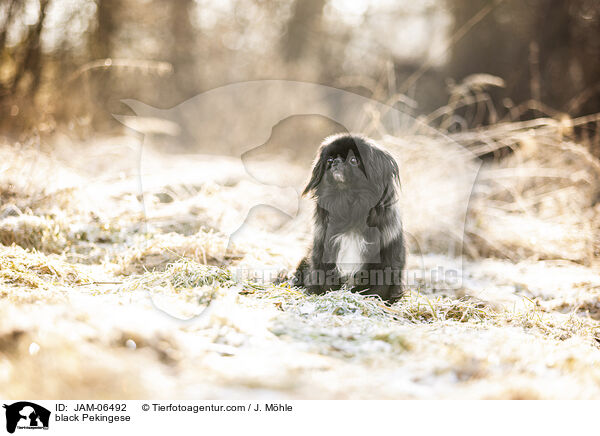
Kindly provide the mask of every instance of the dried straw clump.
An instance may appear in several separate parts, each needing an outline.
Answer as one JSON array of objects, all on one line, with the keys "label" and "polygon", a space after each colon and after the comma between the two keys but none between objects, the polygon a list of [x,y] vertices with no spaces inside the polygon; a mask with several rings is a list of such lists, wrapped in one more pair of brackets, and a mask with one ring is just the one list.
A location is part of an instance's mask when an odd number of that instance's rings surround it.
[{"label": "dried straw clump", "polygon": [[397,318],[407,320],[414,323],[446,321],[469,322],[480,322],[492,320],[497,316],[497,313],[481,301],[477,301],[466,298],[452,298],[446,295],[428,296],[415,292],[411,292],[392,308]]},{"label": "dried straw clump", "polygon": [[575,336],[583,337],[591,341],[595,347],[600,340],[600,323],[587,314],[578,312],[577,307],[568,313],[560,313],[553,309],[549,309],[547,304],[541,303],[537,300],[529,300],[529,304],[520,310],[506,311],[501,314],[495,320],[496,325],[503,326],[517,326],[536,331],[545,337],[563,341]]},{"label": "dried straw clump", "polygon": [[261,283],[234,276],[229,269],[210,265],[202,264],[189,259],[182,258],[175,262],[167,265],[164,270],[156,270],[127,278],[123,287],[123,291],[167,289],[176,292],[182,292],[187,290],[205,287],[220,288],[228,288],[236,286],[241,295],[250,295],[271,301],[279,307],[285,302],[289,303],[292,300],[296,300],[305,295],[302,291],[285,283],[281,284]]},{"label": "dried straw clump", "polygon": [[23,248],[14,245],[10,247],[0,246],[0,283],[15,286],[24,286],[32,288],[39,288],[46,289],[53,285],[70,285],[88,283],[89,279],[80,271],[73,266],[64,262],[56,257],[49,257],[37,252],[24,250]]},{"label": "dried straw clump", "polygon": [[140,290],[148,292],[151,296],[154,305],[159,309],[179,319],[189,319],[200,314],[208,304],[225,290],[235,285],[230,273],[224,269],[213,266],[200,264],[189,260],[181,260],[173,264],[169,264],[164,271],[148,272],[144,274],[127,278],[121,288],[122,292],[131,292]]},{"label": "dried straw clump", "polygon": [[129,278],[124,285],[123,289],[131,291],[138,289],[150,290],[154,288],[169,288],[176,291],[196,288],[206,286],[231,286],[235,284],[230,273],[225,269],[214,266],[202,264],[185,259],[183,259],[172,264],[168,264],[164,271],[160,271],[148,272],[136,277]]},{"label": "dried straw clump", "polygon": [[6,246],[15,244],[27,249],[33,249],[41,251],[45,253],[62,253],[69,244],[65,233],[57,222],[49,218],[32,215],[21,215],[17,216],[10,216],[0,220],[0,243]]},{"label": "dried straw clump", "polygon": [[137,245],[116,256],[114,260],[118,265],[116,273],[121,275],[140,274],[146,271],[163,271],[169,265],[185,258],[198,263],[216,265],[226,265],[236,259],[241,258],[242,254],[237,248],[228,245],[228,238],[215,232],[202,230],[191,236],[185,236],[177,233],[159,234],[153,235],[148,239],[140,239]]}]

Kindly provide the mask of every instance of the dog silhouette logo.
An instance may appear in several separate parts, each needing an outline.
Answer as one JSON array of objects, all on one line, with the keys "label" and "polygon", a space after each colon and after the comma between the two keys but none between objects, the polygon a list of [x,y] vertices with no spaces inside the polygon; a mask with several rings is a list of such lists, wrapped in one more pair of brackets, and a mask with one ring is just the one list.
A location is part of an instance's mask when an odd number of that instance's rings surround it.
[{"label": "dog silhouette logo", "polygon": [[32,402],[21,401],[8,405],[4,404],[3,406],[6,410],[6,428],[9,433],[14,433],[16,429],[48,429],[50,416],[51,412],[45,408]]}]

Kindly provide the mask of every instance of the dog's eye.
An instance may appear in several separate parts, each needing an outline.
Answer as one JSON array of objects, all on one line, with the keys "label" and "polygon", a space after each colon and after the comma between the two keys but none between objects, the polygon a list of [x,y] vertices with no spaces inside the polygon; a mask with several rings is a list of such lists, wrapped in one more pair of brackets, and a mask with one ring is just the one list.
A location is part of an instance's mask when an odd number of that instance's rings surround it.
[{"label": "dog's eye", "polygon": [[327,160],[327,164],[330,165],[333,163],[334,159],[331,157],[330,156]]},{"label": "dog's eye", "polygon": [[353,156],[352,156],[349,161],[351,165],[355,165],[354,166],[358,165],[359,162],[357,158]]}]

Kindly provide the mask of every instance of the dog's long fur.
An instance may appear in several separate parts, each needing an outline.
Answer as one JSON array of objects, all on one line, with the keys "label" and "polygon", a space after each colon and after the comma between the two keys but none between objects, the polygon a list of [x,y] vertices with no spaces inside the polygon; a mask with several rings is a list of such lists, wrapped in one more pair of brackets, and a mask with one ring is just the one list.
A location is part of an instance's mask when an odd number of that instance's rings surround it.
[{"label": "dog's long fur", "polygon": [[314,231],[312,248],[308,256],[302,260],[294,276],[294,282],[312,293],[321,293],[339,288],[345,285],[356,291],[369,295],[378,295],[384,300],[392,303],[402,296],[402,272],[405,262],[405,249],[399,205],[399,171],[397,163],[391,155],[370,139],[360,135],[340,134],[325,139],[320,148],[313,167],[311,178],[303,194],[312,196],[316,201],[314,216]]}]

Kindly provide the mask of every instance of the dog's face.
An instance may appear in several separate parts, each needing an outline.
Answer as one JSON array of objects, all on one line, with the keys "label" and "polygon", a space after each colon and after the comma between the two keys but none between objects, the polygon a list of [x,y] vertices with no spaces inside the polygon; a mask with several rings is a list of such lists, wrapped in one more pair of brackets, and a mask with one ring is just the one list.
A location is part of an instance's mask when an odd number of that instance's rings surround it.
[{"label": "dog's face", "polygon": [[364,168],[364,164],[361,159],[359,153],[351,148],[333,147],[330,146],[325,157],[325,182],[329,185],[338,189],[347,189],[362,183],[366,180],[366,173]]},{"label": "dog's face", "polygon": [[371,208],[381,201],[395,201],[399,179],[399,170],[394,158],[386,151],[377,146],[374,142],[366,138],[355,135],[344,134],[327,138],[322,144],[314,164],[311,179],[305,189],[303,194],[312,194],[318,199],[324,196],[342,196],[346,194],[355,195],[359,193],[366,194],[370,198]]}]

